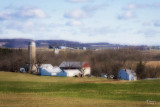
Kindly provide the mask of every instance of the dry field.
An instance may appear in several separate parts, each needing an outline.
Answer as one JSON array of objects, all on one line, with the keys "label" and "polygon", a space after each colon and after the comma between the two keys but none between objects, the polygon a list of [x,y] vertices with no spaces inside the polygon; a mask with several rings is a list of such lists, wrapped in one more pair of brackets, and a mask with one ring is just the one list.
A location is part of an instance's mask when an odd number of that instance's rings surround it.
[{"label": "dry field", "polygon": [[148,66],[150,66],[155,67],[160,66],[160,61],[149,61],[145,64]]},{"label": "dry field", "polygon": [[0,72],[0,107],[56,107],[160,107],[160,79],[154,80],[146,80],[132,81],[130,82],[126,81],[114,80],[110,80],[102,78],[95,78],[97,77],[89,78],[78,78],[58,77],[38,76],[36,75],[26,74],[7,72]]},{"label": "dry field", "polygon": [[4,94],[6,93],[0,93],[0,107],[158,107],[160,104],[157,102],[153,103],[153,104],[149,102],[145,101],[141,102],[142,101],[131,101],[113,100],[96,99],[82,98],[77,98],[59,97],[53,97],[54,93],[53,92],[50,96],[50,93],[46,93],[45,95],[40,94],[22,93],[24,94],[10,93]]}]

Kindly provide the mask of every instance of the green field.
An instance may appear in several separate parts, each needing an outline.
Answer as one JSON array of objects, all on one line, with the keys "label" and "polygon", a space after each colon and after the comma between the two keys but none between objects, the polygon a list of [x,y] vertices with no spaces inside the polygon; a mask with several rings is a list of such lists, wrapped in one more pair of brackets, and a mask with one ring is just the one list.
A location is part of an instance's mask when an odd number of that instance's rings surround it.
[{"label": "green field", "polygon": [[160,106],[160,79],[154,80],[145,80],[129,82],[128,81],[110,80],[105,79],[101,78],[78,78],[58,77],[54,77],[40,76],[28,74],[15,73],[7,72],[0,72],[0,107],[11,107],[9,106],[16,107],[42,107],[46,106],[46,107],[50,106],[51,107],[55,106],[62,107],[84,107],[82,106],[89,107],[141,107]]}]

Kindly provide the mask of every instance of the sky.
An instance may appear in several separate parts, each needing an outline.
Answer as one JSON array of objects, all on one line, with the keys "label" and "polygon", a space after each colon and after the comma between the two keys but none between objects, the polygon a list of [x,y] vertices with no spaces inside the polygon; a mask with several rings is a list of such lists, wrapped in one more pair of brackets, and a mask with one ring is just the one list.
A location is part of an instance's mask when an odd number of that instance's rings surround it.
[{"label": "sky", "polygon": [[66,40],[82,42],[82,43],[105,42],[120,44],[135,45],[160,45],[160,0],[0,0],[0,39],[26,38],[36,40]]}]

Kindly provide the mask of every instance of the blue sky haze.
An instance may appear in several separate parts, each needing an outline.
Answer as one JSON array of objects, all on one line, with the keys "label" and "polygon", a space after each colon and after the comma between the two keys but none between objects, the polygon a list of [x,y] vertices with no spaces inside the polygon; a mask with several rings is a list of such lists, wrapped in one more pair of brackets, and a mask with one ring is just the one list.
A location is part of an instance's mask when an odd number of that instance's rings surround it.
[{"label": "blue sky haze", "polygon": [[160,45],[160,0],[0,0],[0,39],[9,38],[27,38],[37,40],[57,40],[61,39],[66,40],[76,41],[85,43],[86,42],[106,42],[123,44],[138,45]]}]

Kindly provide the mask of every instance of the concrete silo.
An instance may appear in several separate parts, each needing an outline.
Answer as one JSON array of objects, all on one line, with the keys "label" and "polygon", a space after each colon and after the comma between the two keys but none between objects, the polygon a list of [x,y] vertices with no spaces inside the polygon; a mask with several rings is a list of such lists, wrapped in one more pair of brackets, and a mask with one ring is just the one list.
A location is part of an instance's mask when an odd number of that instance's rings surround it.
[{"label": "concrete silo", "polygon": [[36,46],[35,42],[31,41],[30,43],[29,41],[28,48],[28,59],[29,67],[29,71],[30,73],[35,72],[37,71],[36,66]]}]

